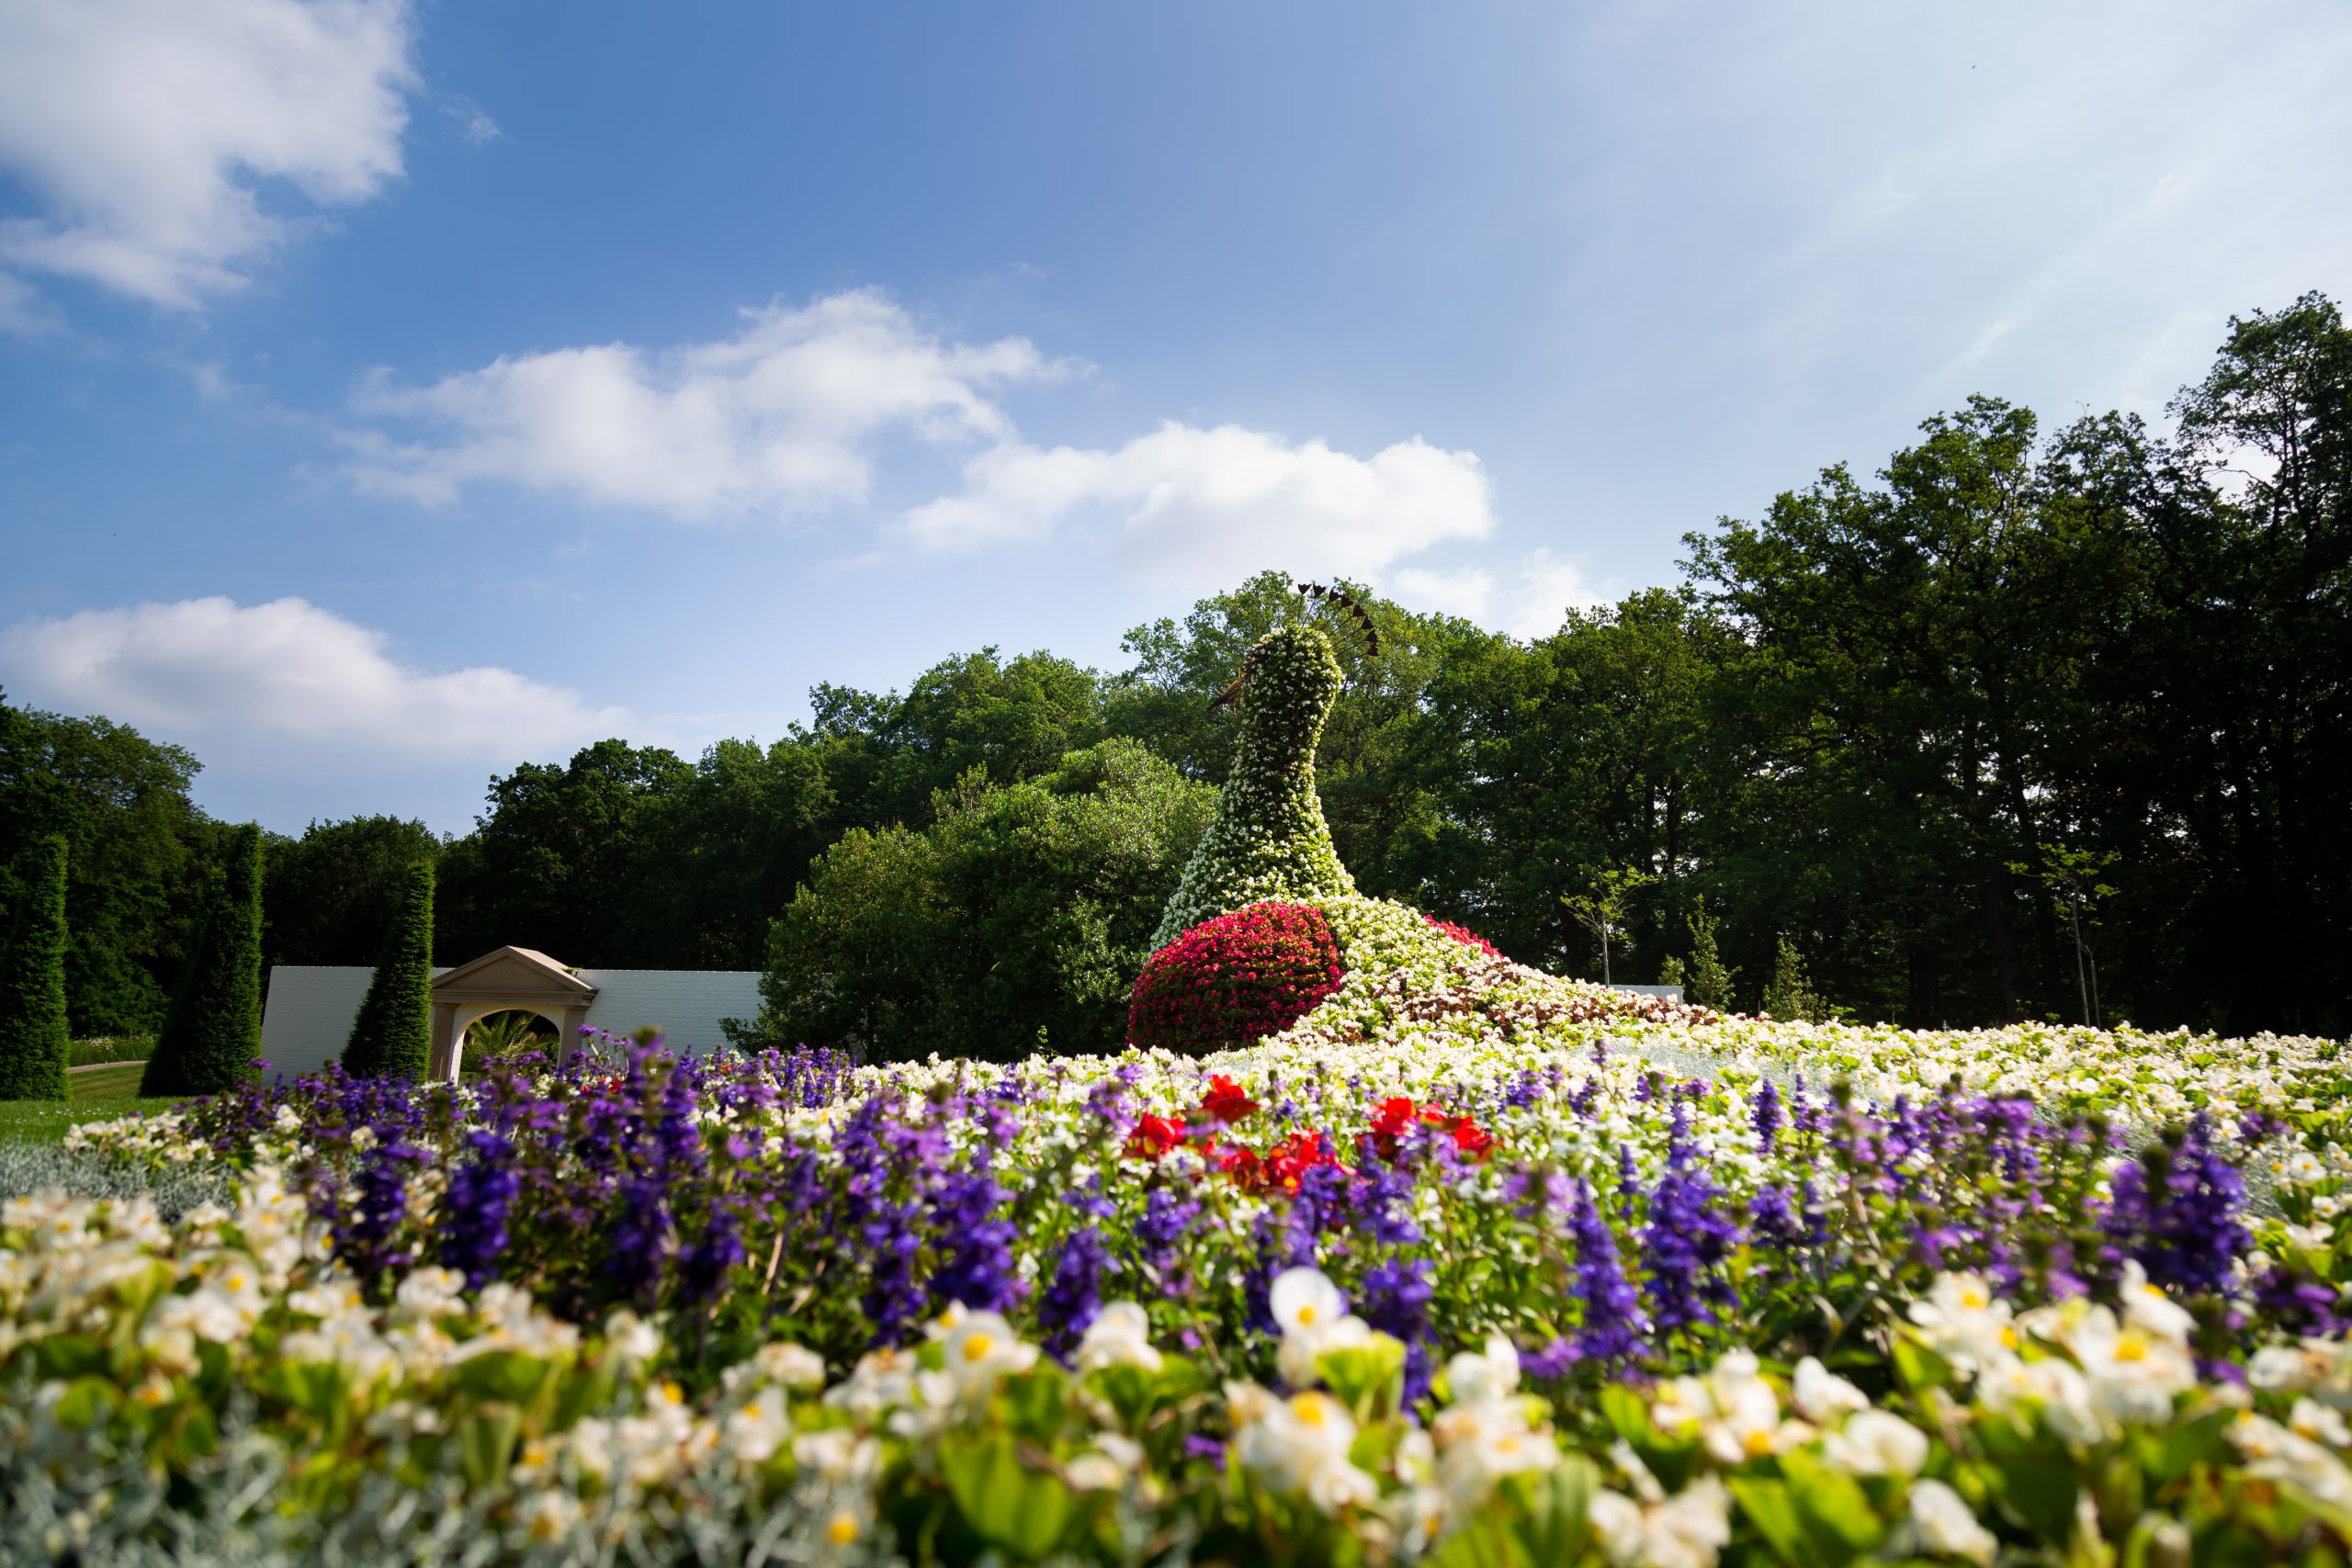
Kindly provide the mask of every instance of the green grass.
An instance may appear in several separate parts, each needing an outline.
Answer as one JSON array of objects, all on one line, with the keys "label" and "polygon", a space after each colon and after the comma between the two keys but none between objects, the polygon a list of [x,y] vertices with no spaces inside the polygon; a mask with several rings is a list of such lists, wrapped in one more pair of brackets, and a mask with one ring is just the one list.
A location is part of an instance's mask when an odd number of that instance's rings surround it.
[{"label": "green grass", "polygon": [[155,1038],[151,1034],[134,1034],[78,1039],[72,1042],[69,1061],[74,1066],[122,1062],[143,1062],[153,1055]]},{"label": "green grass", "polygon": [[0,1102],[0,1142],[59,1143],[74,1123],[170,1109],[177,1100],[167,1098],[140,1099],[138,1090],[144,1063],[134,1061],[68,1076],[74,1100],[70,1103],[51,1101]]}]

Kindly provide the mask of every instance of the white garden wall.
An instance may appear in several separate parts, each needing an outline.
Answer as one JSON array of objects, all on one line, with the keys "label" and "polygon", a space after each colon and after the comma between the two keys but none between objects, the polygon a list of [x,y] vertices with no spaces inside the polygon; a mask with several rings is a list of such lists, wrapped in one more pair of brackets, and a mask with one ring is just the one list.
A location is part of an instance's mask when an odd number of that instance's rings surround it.
[{"label": "white garden wall", "polygon": [[[726,1043],[720,1020],[756,1018],[761,1007],[758,972],[581,969],[577,976],[598,988],[585,1021],[592,1027],[623,1035],[648,1025],[660,1029],[672,1047],[700,1052]],[[368,966],[278,966],[272,969],[263,1027],[262,1055],[273,1072],[293,1076],[318,1071],[339,1057],[373,974]]]}]

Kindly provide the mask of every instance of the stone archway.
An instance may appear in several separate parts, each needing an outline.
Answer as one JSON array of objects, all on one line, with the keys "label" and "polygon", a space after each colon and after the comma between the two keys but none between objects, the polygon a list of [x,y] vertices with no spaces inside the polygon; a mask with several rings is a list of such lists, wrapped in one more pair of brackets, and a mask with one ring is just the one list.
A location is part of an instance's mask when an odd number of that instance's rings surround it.
[{"label": "stone archway", "polygon": [[466,1029],[480,1019],[506,1010],[526,1010],[548,1019],[558,1029],[559,1057],[567,1053],[597,994],[597,988],[544,953],[510,945],[435,976],[432,986],[434,1022],[430,1077],[453,1082],[458,1077]]}]

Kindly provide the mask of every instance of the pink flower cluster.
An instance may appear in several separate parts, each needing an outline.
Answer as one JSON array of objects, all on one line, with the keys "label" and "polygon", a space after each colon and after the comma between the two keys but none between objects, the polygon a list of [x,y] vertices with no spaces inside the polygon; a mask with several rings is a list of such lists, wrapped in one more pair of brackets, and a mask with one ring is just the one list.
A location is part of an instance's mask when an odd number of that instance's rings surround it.
[{"label": "pink flower cluster", "polygon": [[1314,906],[1271,901],[1247,907],[1193,927],[1150,957],[1132,989],[1128,1038],[1135,1045],[1197,1055],[1248,1043],[1287,1028],[1338,989],[1344,972],[1338,944],[1325,916]]}]

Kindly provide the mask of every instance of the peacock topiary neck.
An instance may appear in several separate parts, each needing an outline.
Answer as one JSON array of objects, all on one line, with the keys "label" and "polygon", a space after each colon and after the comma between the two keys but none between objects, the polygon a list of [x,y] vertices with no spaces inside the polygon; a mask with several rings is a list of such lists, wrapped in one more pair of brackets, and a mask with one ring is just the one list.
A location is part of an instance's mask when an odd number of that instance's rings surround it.
[{"label": "peacock topiary neck", "polygon": [[1271,898],[1306,900],[1354,891],[1352,879],[1336,854],[1316,788],[1315,756],[1326,719],[1343,680],[1336,655],[1326,634],[1312,626],[1289,626],[1270,632],[1254,645],[1246,660],[1239,742],[1214,823],[1191,859],[1153,940],[1155,950],[1204,919]]}]

